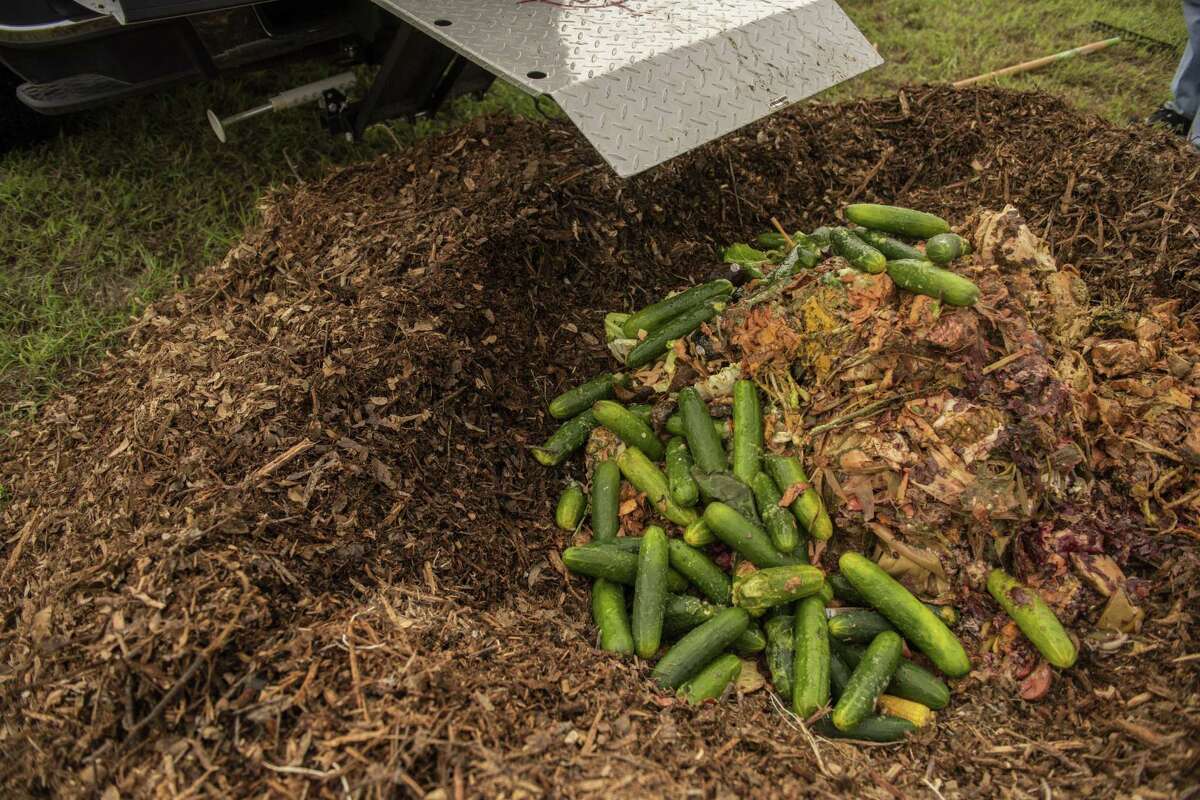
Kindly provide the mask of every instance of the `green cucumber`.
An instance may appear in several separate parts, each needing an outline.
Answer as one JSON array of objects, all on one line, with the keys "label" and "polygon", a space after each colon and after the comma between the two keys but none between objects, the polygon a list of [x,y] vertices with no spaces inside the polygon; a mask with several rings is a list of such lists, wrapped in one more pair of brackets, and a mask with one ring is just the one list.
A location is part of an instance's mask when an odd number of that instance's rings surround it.
[{"label": "green cucumber", "polygon": [[705,303],[683,313],[667,322],[632,348],[626,357],[626,365],[633,370],[655,361],[666,353],[670,342],[684,337],[696,330],[704,323],[716,316],[719,310],[719,305]]},{"label": "green cucumber", "polygon": [[672,539],[669,543],[669,560],[671,567],[681,574],[706,597],[713,602],[722,605],[731,605],[732,584],[730,578],[706,554],[678,539]]},{"label": "green cucumber", "polygon": [[698,515],[694,510],[679,506],[669,496],[669,485],[666,477],[639,448],[627,448],[617,455],[616,462],[622,473],[639,491],[644,492],[658,512],[671,521],[682,526],[688,526],[697,519]]},{"label": "green cucumber", "polygon": [[[950,693],[948,686],[931,672],[906,659],[902,659],[891,681],[886,688],[887,693],[923,704],[935,710],[943,708],[949,703]],[[833,640],[832,645],[836,653],[852,670],[859,662],[866,648]]]},{"label": "green cucumber", "polygon": [[701,497],[707,503],[719,501],[730,506],[745,518],[757,523],[759,519],[752,490],[748,485],[737,478],[730,471],[705,472],[697,466],[693,468],[692,474],[697,483]]},{"label": "green cucumber", "polygon": [[828,624],[829,632],[832,637],[841,641],[859,643],[869,643],[879,633],[886,631],[896,631],[889,621],[879,613],[865,609],[852,609],[837,614],[829,619]]},{"label": "green cucumber", "polygon": [[[807,533],[813,538],[824,541],[832,537],[833,530],[831,520],[817,491],[810,484],[791,504],[790,509]],[[767,470],[774,479],[781,494],[787,494],[790,488],[796,484],[809,484],[808,476],[797,458],[767,455],[765,459]]]},{"label": "green cucumber", "polygon": [[793,694],[794,646],[793,617],[788,615],[779,615],[767,619],[764,625],[767,642],[765,655],[773,686],[778,694],[784,698],[791,698]]},{"label": "green cucumber", "polygon": [[743,517],[730,506],[720,502],[712,502],[705,510],[703,518],[708,528],[724,543],[755,565],[763,568],[785,566],[796,563],[799,559],[781,553],[775,549],[767,533],[760,527]]},{"label": "green cucumber", "polygon": [[751,480],[751,485],[762,521],[776,549],[785,554],[796,553],[802,560],[806,560],[807,548],[797,548],[801,544],[799,532],[795,518],[787,509],[781,508],[778,504],[782,496],[773,479],[764,472],[760,472]]},{"label": "green cucumber", "polygon": [[864,606],[868,605],[868,601],[839,573],[835,573],[827,576],[826,580],[832,588],[834,594],[838,599],[844,603],[855,606]]},{"label": "green cucumber", "polygon": [[1018,627],[1050,664],[1061,669],[1071,668],[1077,659],[1076,647],[1054,613],[1036,592],[1020,583],[1001,569],[992,569],[987,580],[987,589],[994,599],[1016,623]]},{"label": "green cucumber", "polygon": [[824,574],[818,567],[802,564],[764,568],[734,579],[732,596],[734,606],[742,607],[755,616],[772,607],[788,603],[817,594],[824,582]]},{"label": "green cucumber", "polygon": [[[831,636],[842,641],[865,644],[872,640],[874,636],[883,631],[895,629],[885,617],[877,612],[865,609],[849,609],[843,610],[829,619],[829,627]],[[936,606],[925,604],[940,619],[948,624],[957,621],[957,611],[951,606]]]},{"label": "green cucumber", "polygon": [[697,466],[704,472],[717,472],[726,469],[726,458],[720,437],[716,435],[707,406],[694,387],[687,387],[678,393],[678,403],[689,450]]},{"label": "green cucumber", "polygon": [[[668,434],[675,436],[686,437],[682,416],[677,412],[667,417],[665,424],[665,429]],[[720,419],[712,419],[712,425],[713,429],[718,439],[725,439],[728,435],[728,431],[724,420]]]},{"label": "green cucumber", "polygon": [[624,589],[620,584],[603,579],[595,579],[592,588],[592,616],[600,635],[601,650],[627,655],[634,653],[634,644],[625,604]]},{"label": "green cucumber", "polygon": [[845,216],[849,221],[866,228],[916,239],[925,239],[943,233],[949,232],[950,228],[945,220],[935,215],[902,207],[863,203],[850,205],[845,208]]},{"label": "green cucumber", "polygon": [[732,292],[734,286],[728,280],[719,279],[695,286],[646,307],[631,315],[623,326],[623,332],[626,338],[636,338],[641,330],[651,333],[665,325],[669,321],[694,308],[716,298],[722,298]]},{"label": "green cucumber", "polygon": [[687,507],[696,505],[699,499],[699,489],[691,474],[692,458],[683,439],[675,435],[666,445],[665,465],[670,495],[678,505]]},{"label": "green cucumber", "polygon": [[[728,607],[714,604],[690,595],[680,594],[668,594],[664,617],[664,636],[671,638],[680,636],[706,622]],[[766,647],[766,639],[761,628],[752,621],[746,629],[733,643],[733,649],[740,654],[748,655],[760,652]]]},{"label": "green cucumber", "polygon": [[881,252],[888,260],[911,259],[922,260],[926,258],[925,254],[921,250],[878,231],[860,228],[852,230],[854,234],[868,244]]},{"label": "green cucumber", "polygon": [[544,466],[556,466],[576,450],[583,446],[592,430],[599,424],[591,410],[589,409],[563,423],[558,429],[542,446],[532,448],[535,458]]},{"label": "green cucumber", "polygon": [[597,546],[620,549],[623,552],[631,553],[635,555],[639,553],[642,537],[640,536],[628,536],[624,537],[618,537],[593,543]]},{"label": "green cucumber", "polygon": [[832,228],[830,235],[833,253],[844,259],[857,269],[873,274],[878,274],[886,271],[887,259],[880,251],[868,244],[848,229],[842,227]]},{"label": "green cucumber", "polygon": [[689,704],[696,705],[706,701],[719,699],[729,685],[736,681],[741,672],[742,662],[736,655],[724,654],[716,658],[705,667],[693,678],[681,687],[678,694],[686,699]]},{"label": "green cucumber", "polygon": [[793,626],[794,643],[793,684],[793,709],[798,716],[806,720],[829,703],[830,691],[830,648],[825,616],[824,605],[818,597],[808,597],[797,604]]},{"label": "green cucumber", "polygon": [[908,735],[916,730],[916,726],[909,720],[882,715],[870,715],[861,720],[857,725],[846,731],[840,730],[826,717],[814,723],[814,730],[819,734],[828,738],[834,738],[883,743],[903,741]]},{"label": "green cucumber", "polygon": [[593,541],[603,541],[615,539],[620,528],[619,505],[621,474],[616,462],[612,460],[606,460],[599,463],[593,472],[591,491],[591,524]]},{"label": "green cucumber", "polygon": [[563,530],[572,531],[576,530],[583,518],[586,502],[582,488],[572,480],[563,491],[557,503],[555,515],[556,524]]},{"label": "green cucumber", "polygon": [[629,412],[633,414],[644,423],[649,424],[651,423],[652,406],[648,404],[632,404],[626,407]]},{"label": "green cucumber", "polygon": [[670,648],[654,667],[652,677],[665,688],[676,689],[697,674],[701,669],[733,644],[750,626],[750,617],[743,609],[729,608],[721,611],[711,619],[692,630]]},{"label": "green cucumber", "polygon": [[683,534],[683,540],[688,544],[694,547],[702,547],[717,541],[716,537],[708,527],[702,516],[686,527]]},{"label": "green cucumber", "polygon": [[828,251],[831,246],[831,228],[827,226],[820,226],[812,231],[809,235],[809,239],[813,242],[823,251]]},{"label": "green cucumber", "polygon": [[853,728],[873,712],[876,700],[890,682],[901,660],[904,642],[896,632],[886,631],[876,636],[861,657],[830,716],[835,727],[844,732]]},{"label": "green cucumber", "polygon": [[[820,598],[823,604],[827,606],[833,601],[833,592],[827,581],[822,583],[822,585],[816,596]],[[803,563],[809,563],[807,558],[803,559]],[[808,556],[806,552],[804,556]]]},{"label": "green cucumber", "polygon": [[667,592],[668,542],[665,531],[656,526],[650,526],[644,531],[638,557],[631,620],[636,653],[640,658],[649,659],[656,655],[661,643],[664,612]]},{"label": "green cucumber", "polygon": [[831,642],[830,663],[830,675],[831,695],[835,700],[840,698],[849,680],[851,673],[851,669],[841,657]]},{"label": "green cucumber", "polygon": [[636,447],[647,455],[651,460],[658,461],[664,457],[664,446],[650,426],[618,402],[606,400],[600,400],[593,405],[592,412],[599,423],[615,434],[630,447]]},{"label": "green cucumber", "polygon": [[732,473],[748,485],[759,472],[763,446],[763,422],[757,387],[753,381],[742,379],[735,382],[733,393],[733,416],[734,422],[732,462]]},{"label": "green cucumber", "polygon": [[925,257],[934,263],[940,265],[945,265],[958,258],[971,252],[971,245],[962,237],[954,233],[944,233],[929,238],[925,246]]},{"label": "green cucumber", "polygon": [[612,374],[605,373],[579,386],[565,392],[553,399],[549,405],[549,413],[556,418],[563,419],[570,418],[590,408],[598,400],[609,398],[613,395],[613,388],[616,376]]},{"label": "green cucumber", "polygon": [[896,627],[912,645],[923,652],[942,672],[952,677],[962,677],[970,671],[970,661],[962,645],[941,619],[915,597],[902,585],[876,564],[860,554],[847,552],[838,560],[841,573],[867,601]]},{"label": "green cucumber", "polygon": [[936,266],[930,261],[906,260],[888,261],[887,272],[897,286],[914,293],[926,295],[938,299],[947,304],[957,306],[972,306],[977,302],[980,292],[976,284],[957,274]]},{"label": "green cucumber", "polygon": [[[594,578],[603,578],[627,586],[635,586],[637,572],[638,558],[636,553],[626,552],[619,546],[609,543],[598,543],[565,549],[561,557],[563,562],[572,572]],[[682,592],[687,590],[688,586],[687,580],[673,570],[668,570],[666,584],[668,592]],[[616,542],[624,541],[619,538]]]}]

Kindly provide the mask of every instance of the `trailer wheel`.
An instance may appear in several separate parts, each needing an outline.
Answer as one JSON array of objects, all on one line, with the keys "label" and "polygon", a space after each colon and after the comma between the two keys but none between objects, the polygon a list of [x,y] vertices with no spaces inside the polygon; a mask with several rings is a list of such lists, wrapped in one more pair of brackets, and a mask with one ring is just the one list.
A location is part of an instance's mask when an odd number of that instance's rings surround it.
[{"label": "trailer wheel", "polygon": [[15,90],[21,82],[17,75],[0,64],[0,154],[19,148],[37,143],[53,136],[60,126],[59,119],[39,114],[28,108],[17,98]]}]

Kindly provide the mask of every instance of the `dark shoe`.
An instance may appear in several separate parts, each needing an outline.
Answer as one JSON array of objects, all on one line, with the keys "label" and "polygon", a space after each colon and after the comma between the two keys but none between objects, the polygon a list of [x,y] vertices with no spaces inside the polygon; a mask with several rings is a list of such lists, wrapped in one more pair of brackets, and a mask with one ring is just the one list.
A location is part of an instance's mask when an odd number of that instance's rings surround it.
[{"label": "dark shoe", "polygon": [[1182,136],[1186,136],[1192,124],[1192,120],[1165,106],[1158,109],[1145,119],[1146,124],[1163,126]]}]

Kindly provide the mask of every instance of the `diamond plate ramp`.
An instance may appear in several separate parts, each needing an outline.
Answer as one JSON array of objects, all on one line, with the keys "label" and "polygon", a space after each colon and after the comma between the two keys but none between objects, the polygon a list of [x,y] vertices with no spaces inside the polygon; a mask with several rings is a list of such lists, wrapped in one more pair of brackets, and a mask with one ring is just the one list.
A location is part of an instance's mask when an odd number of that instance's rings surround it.
[{"label": "diamond plate ramp", "polygon": [[532,94],[551,96],[620,176],[631,176],[880,64],[882,60],[834,0],[374,0],[403,19]]}]

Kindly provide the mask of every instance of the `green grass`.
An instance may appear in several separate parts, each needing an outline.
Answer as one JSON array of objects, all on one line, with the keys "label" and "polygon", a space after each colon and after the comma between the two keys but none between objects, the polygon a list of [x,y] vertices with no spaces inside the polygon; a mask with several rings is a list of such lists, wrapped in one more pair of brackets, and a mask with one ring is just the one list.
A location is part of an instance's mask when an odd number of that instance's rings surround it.
[{"label": "green grass", "polygon": [[[185,284],[200,268],[217,260],[255,217],[256,201],[266,188],[318,175],[330,166],[373,157],[479,111],[504,109],[532,114],[531,100],[501,85],[482,103],[461,103],[439,123],[397,124],[371,130],[364,144],[352,145],[321,133],[311,111],[294,111],[234,128],[229,146],[216,143],[203,120],[207,106],[226,112],[247,107],[282,89],[323,74],[319,67],[304,67],[283,74],[250,76],[215,84],[186,87],[91,114],[76,131],[32,150],[0,157],[0,409],[27,413],[62,381],[119,341],[120,332],[147,303]],[[1141,0],[1137,3],[1101,0],[1018,2],[995,0],[967,3],[944,0],[844,0],[844,7],[884,55],[888,65],[826,93],[829,99],[887,92],[904,83],[957,79],[1103,38],[1086,27],[1097,19],[1175,43],[1185,37],[1178,0]],[[1005,81],[1001,85],[1052,91],[1116,122],[1146,113],[1165,98],[1174,64],[1170,58],[1122,46]]]}]

